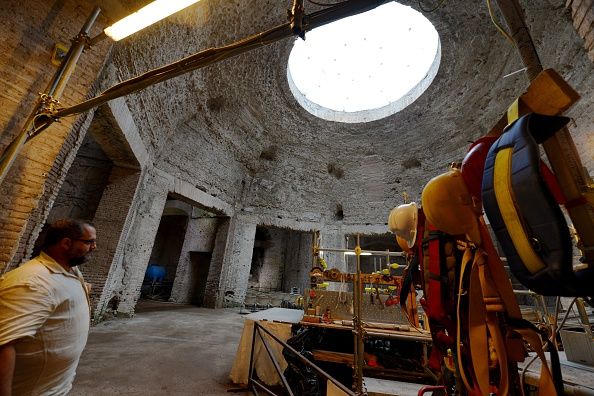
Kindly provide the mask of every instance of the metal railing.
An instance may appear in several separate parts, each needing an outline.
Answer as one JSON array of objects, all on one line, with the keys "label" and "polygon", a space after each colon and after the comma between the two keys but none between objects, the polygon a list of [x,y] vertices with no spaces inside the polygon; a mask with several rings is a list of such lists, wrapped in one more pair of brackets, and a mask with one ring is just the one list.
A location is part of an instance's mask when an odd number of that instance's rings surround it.
[{"label": "metal railing", "polygon": [[254,322],[254,327],[250,357],[250,361],[248,379],[248,387],[255,395],[259,395],[258,390],[272,396],[281,396],[274,392],[274,390],[259,381],[255,372],[254,352],[255,348],[256,336],[258,336],[274,366],[275,369],[282,383],[283,388],[288,396],[296,396],[290,386],[286,377],[282,371],[280,364],[273,352],[267,339],[263,336],[263,332],[285,348],[294,354],[297,359],[314,370],[319,376],[331,382],[348,396],[357,396],[354,392],[346,387],[308,359],[295,349],[280,339],[275,335],[257,322]]}]

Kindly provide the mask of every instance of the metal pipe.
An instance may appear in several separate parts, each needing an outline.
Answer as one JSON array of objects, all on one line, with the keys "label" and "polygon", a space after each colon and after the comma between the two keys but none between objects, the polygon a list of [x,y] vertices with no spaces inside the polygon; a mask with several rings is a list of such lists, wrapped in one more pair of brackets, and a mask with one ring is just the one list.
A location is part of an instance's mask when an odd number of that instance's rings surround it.
[{"label": "metal pipe", "polygon": [[[252,385],[253,387],[256,386],[271,396],[280,396],[268,389],[265,385],[254,379],[253,381],[252,379]],[[254,389],[253,389],[255,394],[257,395],[257,391]]]},{"label": "metal pipe", "polygon": [[356,352],[357,363],[355,367],[356,371],[356,391],[359,396],[363,393],[363,376],[364,354],[364,350],[363,335],[364,331],[362,324],[362,292],[363,292],[361,272],[361,263],[360,258],[361,254],[360,243],[360,235],[357,234],[355,251],[356,255],[356,274],[355,278],[356,284],[356,293],[358,297],[356,309],[357,320],[353,322],[356,324],[357,330],[356,336],[357,340],[357,354]]},{"label": "metal pipe", "polygon": [[[62,109],[53,114],[58,118],[83,112],[98,106],[110,100],[138,91],[155,84],[189,72],[275,42],[293,36],[289,22],[260,33],[253,35],[229,45],[222,47],[207,49],[176,62],[150,71],[131,79],[118,84],[96,97],[71,107]],[[308,31],[313,29],[341,19],[368,11],[393,0],[349,0],[304,16],[304,30]]]},{"label": "metal pipe", "polygon": [[[298,351],[280,339],[274,334],[256,322],[253,324],[263,331],[277,342],[290,351],[303,363],[307,365],[312,367],[316,372],[327,380],[332,382],[339,388],[349,396],[355,396],[353,392],[347,388],[341,383],[337,381],[323,370],[315,364],[306,358]],[[255,334],[255,328],[254,331]]]},{"label": "metal pipe", "polygon": [[284,375],[277,360],[272,351],[269,344],[265,338],[264,338],[260,332],[260,327],[257,328],[259,337],[265,348],[269,357],[270,358],[279,377],[289,395],[290,396],[294,396],[293,392]]},{"label": "metal pipe", "polygon": [[82,53],[87,42],[90,31],[101,11],[100,7],[95,7],[78,34],[73,40],[73,43],[60,67],[54,76],[46,93],[51,96],[59,97],[62,93],[65,85],[68,81]]},{"label": "metal pipe", "polygon": [[[74,39],[72,44],[65,58],[51,80],[44,94],[39,97],[32,111],[18,135],[7,147],[0,158],[0,185],[3,182],[8,172],[29,136],[34,134],[37,126],[36,122],[41,111],[43,111],[48,105],[47,101],[57,100],[61,95],[65,86],[73,72],[85,46],[89,31],[96,20],[101,10],[96,6],[79,33]],[[51,123],[53,120],[48,119],[45,123]]]},{"label": "metal pipe", "polygon": [[[405,256],[403,252],[376,251],[370,250],[362,250],[359,252],[363,253],[367,253],[371,255],[382,256],[386,256],[401,257]],[[318,249],[319,251],[332,252],[348,252],[355,253],[357,252],[353,249],[349,249],[329,248],[323,248],[319,247]]]},{"label": "metal pipe", "polygon": [[586,331],[586,334],[591,334],[591,329],[589,320],[588,315],[585,308],[584,302],[582,298],[577,298],[577,299],[575,303],[581,321],[583,326]]},{"label": "metal pipe", "polygon": [[[109,101],[143,89],[152,85],[220,61],[292,36],[291,24],[290,22],[261,33],[257,34],[224,47],[208,49],[169,65],[158,68],[116,85],[98,96],[71,107],[65,108],[53,113],[51,117],[43,117],[38,125],[34,125],[41,102],[36,106],[34,111],[30,116],[21,132],[8,146],[0,159],[0,184],[2,183],[8,171],[24,144],[28,139],[27,135],[32,127],[35,135],[46,128],[59,118],[84,112]],[[394,0],[349,0],[310,14],[303,17],[303,27],[304,31],[313,29],[343,18],[359,14]],[[63,85],[58,77],[51,85],[56,92],[63,90]],[[90,22],[95,10],[82,29],[90,28],[94,21]],[[99,39],[101,34],[92,40]]]},{"label": "metal pipe", "polygon": [[253,331],[252,336],[252,341],[250,355],[249,367],[248,376],[248,386],[252,381],[254,366],[254,352],[255,348],[256,332],[256,327],[255,327],[258,323],[254,322],[254,327]]},{"label": "metal pipe", "polygon": [[352,331],[353,337],[353,383],[355,386],[355,390],[357,391],[356,387],[357,381],[357,372],[359,348],[358,337],[360,333],[360,329],[357,323],[358,321],[358,310],[359,302],[362,297],[359,292],[357,278],[357,274],[355,270],[355,275],[353,278],[353,315],[352,319],[353,325]]}]

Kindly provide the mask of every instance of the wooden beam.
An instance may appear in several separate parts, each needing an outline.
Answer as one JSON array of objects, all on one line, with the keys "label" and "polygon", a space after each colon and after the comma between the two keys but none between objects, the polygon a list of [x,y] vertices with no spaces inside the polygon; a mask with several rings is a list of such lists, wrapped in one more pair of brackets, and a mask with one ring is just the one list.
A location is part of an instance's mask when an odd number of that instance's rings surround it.
[{"label": "wooden beam", "polygon": [[[532,112],[551,116],[560,115],[563,113],[579,100],[580,96],[554,69],[547,69],[540,72],[537,76],[530,84],[527,90],[518,98],[520,116]],[[487,135],[490,136],[499,136],[508,123],[506,114],[505,113]]]}]

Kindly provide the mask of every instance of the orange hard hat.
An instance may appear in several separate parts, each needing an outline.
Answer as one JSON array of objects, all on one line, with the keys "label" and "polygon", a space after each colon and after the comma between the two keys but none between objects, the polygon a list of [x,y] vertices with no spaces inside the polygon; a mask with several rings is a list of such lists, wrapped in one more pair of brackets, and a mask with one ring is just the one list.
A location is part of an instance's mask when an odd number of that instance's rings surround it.
[{"label": "orange hard hat", "polygon": [[407,241],[403,238],[397,235],[396,236],[396,241],[401,250],[407,253],[409,253],[412,251],[411,247],[408,246]]},{"label": "orange hard hat", "polygon": [[430,180],[425,187],[422,193],[422,205],[424,213],[428,221],[441,231],[453,235],[459,235],[466,234],[469,240],[478,244],[481,241],[480,236],[477,210],[459,169],[453,168],[451,170]]}]

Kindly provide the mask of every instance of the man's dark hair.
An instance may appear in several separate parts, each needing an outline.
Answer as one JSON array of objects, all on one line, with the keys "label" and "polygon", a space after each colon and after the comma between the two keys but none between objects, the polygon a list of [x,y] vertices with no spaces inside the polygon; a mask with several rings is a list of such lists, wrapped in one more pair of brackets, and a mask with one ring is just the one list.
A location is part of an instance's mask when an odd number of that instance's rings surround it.
[{"label": "man's dark hair", "polygon": [[83,229],[85,225],[93,226],[91,223],[75,219],[61,219],[56,221],[47,228],[42,248],[46,248],[55,245],[65,238],[78,239],[82,237],[83,233]]}]

